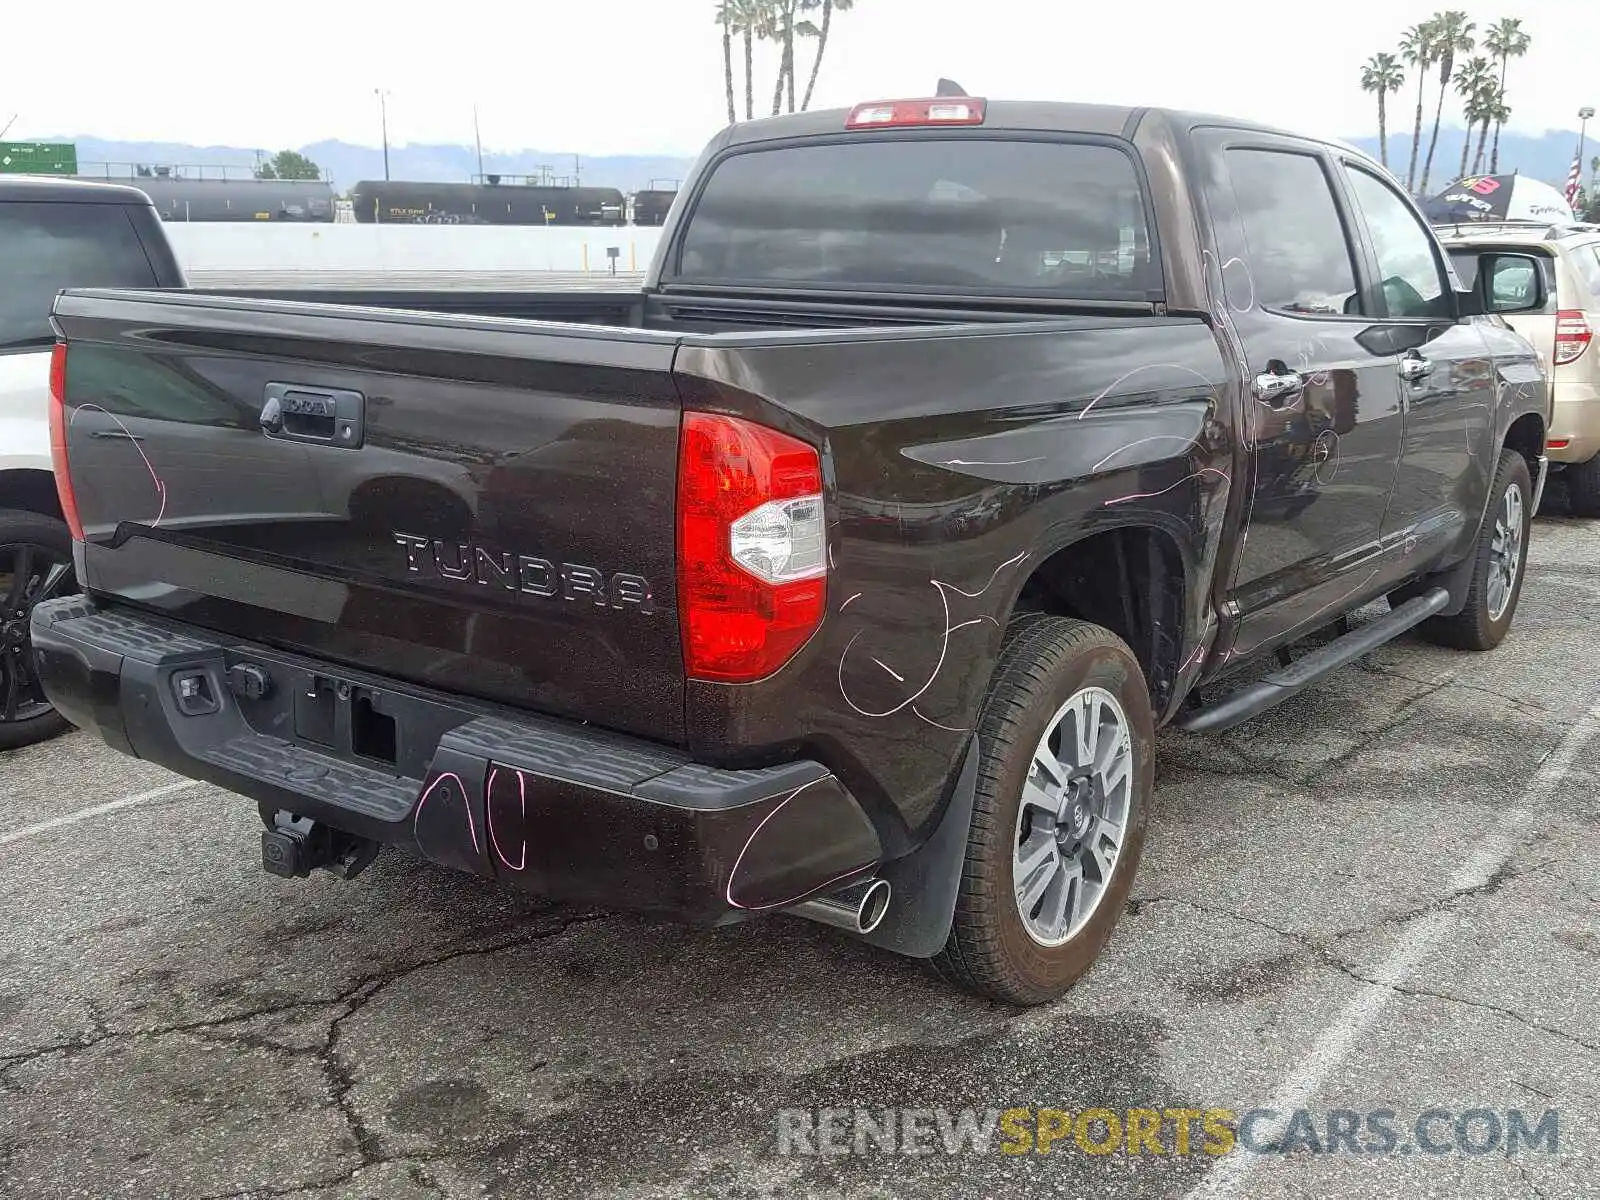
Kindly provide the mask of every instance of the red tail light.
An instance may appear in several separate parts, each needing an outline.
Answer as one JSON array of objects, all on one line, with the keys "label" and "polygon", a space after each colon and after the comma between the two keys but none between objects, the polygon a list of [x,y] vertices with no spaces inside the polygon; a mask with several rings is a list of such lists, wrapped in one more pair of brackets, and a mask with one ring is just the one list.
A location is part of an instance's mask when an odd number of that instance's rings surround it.
[{"label": "red tail light", "polygon": [[687,675],[696,679],[745,683],[765,677],[784,665],[818,628],[825,613],[827,566],[820,455],[813,447],[788,435],[733,417],[689,411],[684,415],[680,443],[677,521],[680,625]]},{"label": "red tail light", "polygon": [[845,127],[850,129],[931,126],[968,126],[983,125],[986,113],[986,103],[983,99],[968,97],[880,101],[857,105],[849,114]]},{"label": "red tail light", "polygon": [[53,347],[49,377],[50,399],[48,416],[53,468],[60,505],[65,521],[74,540],[83,542],[84,534],[70,473],[68,460],[65,404],[67,345],[58,341]]},{"label": "red tail light", "polygon": [[1554,354],[1554,365],[1563,365],[1576,361],[1588,347],[1593,337],[1593,332],[1582,311],[1576,310],[1561,310],[1557,315],[1556,340]]}]

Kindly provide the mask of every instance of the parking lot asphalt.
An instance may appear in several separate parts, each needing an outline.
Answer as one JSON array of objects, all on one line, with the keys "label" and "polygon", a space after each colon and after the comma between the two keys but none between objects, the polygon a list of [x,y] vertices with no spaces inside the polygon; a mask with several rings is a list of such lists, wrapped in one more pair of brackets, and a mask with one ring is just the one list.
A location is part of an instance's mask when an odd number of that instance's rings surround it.
[{"label": "parking lot asphalt", "polygon": [[[1062,1003],[1022,1012],[961,996],[917,966],[788,916],[710,933],[551,905],[391,854],[356,880],[283,881],[261,873],[254,805],[117,755],[79,734],[0,759],[0,1197],[301,1196],[324,1198],[765,1196],[1475,1197],[1600,1195],[1600,798],[1600,525],[1567,519],[1557,500],[1538,522],[1514,635],[1492,654],[1455,654],[1409,638],[1384,648],[1250,725],[1222,736],[1161,735],[1153,825],[1135,896],[1103,960]],[[1393,1111],[1399,1142],[1392,1154],[1313,1151],[1302,1136],[1281,1153],[1137,1153],[1088,1154],[1069,1136],[1046,1154],[985,1150],[811,1154],[779,1137],[780,1122],[817,1109],[1250,1109],[1307,1110],[1320,1135],[1332,1110]],[[1472,1109],[1558,1119],[1558,1147],[1464,1153],[1451,1122]],[[1442,1154],[1413,1143],[1414,1118],[1433,1107],[1452,1114],[1430,1126]],[[1471,1145],[1487,1144],[1487,1118],[1468,1120]]]}]

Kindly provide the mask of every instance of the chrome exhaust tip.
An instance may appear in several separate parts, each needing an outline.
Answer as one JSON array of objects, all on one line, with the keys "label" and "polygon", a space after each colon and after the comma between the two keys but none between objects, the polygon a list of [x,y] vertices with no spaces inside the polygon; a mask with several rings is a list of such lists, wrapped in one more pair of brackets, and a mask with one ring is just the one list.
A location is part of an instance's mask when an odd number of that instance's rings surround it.
[{"label": "chrome exhaust tip", "polygon": [[891,887],[887,880],[876,878],[856,883],[832,893],[806,901],[783,910],[791,914],[857,934],[867,934],[876,929],[886,915],[891,897]]}]

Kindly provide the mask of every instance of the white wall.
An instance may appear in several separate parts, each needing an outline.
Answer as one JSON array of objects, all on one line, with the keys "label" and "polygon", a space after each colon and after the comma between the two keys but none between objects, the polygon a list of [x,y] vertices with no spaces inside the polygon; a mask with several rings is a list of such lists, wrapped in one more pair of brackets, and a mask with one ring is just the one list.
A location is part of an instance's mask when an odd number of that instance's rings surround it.
[{"label": "white wall", "polygon": [[619,247],[618,272],[646,271],[662,232],[658,227],[572,228],[311,224],[190,223],[170,222],[163,226],[184,269],[204,271],[402,271],[609,271],[607,247]]}]

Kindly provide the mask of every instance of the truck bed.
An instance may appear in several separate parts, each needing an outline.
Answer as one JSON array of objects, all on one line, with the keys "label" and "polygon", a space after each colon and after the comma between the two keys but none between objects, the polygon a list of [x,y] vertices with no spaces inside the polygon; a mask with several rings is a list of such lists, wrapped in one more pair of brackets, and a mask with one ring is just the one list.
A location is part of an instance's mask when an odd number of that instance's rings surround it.
[{"label": "truck bed", "polygon": [[302,294],[315,289],[378,292],[387,290],[497,293],[543,291],[617,291],[642,289],[646,277],[644,271],[619,271],[614,274],[595,271],[527,270],[411,270],[294,268],[290,269],[232,268],[190,268],[187,278],[194,289],[219,294]]},{"label": "truck bed", "polygon": [[[1092,405],[1094,420],[1052,426],[1066,454],[1047,470],[1084,473],[1128,442],[1151,437],[1106,474],[1125,477],[1156,456],[1169,426],[1194,436],[1222,368],[1213,334],[1198,320],[956,311],[628,294],[518,296],[519,316],[420,310],[445,303],[438,292],[382,297],[391,307],[185,293],[72,291],[59,298],[55,316],[67,339],[68,449],[85,536],[84,581],[90,592],[204,627],[429,687],[683,745],[734,745],[753,758],[794,741],[792,722],[724,736],[750,715],[712,686],[713,709],[687,694],[676,603],[675,516],[680,415],[684,407],[738,413],[832,449],[838,590],[875,576],[889,526],[913,544],[940,525],[939,504],[971,510],[920,555],[925,578],[978,579],[980,558],[1008,558],[983,538],[1011,492],[1035,486],[1017,449],[1022,412],[1050,424]],[[263,434],[263,403],[298,390],[361,405],[361,428],[354,444]],[[1119,380],[1129,362],[1153,353],[1179,365],[1164,378]],[[792,684],[806,663],[831,671],[822,638],[779,676]],[[1130,399],[1194,397],[1206,398],[1159,411],[1125,412]],[[1010,424],[995,425],[994,379],[1004,375]]]},{"label": "truck bed", "polygon": [[[399,276],[353,279],[318,277],[312,287],[262,283],[168,289],[172,293],[219,301],[246,300],[511,318],[694,333],[768,330],[895,327],[971,323],[1023,322],[1072,316],[1105,316],[1105,306],[1082,308],[1012,302],[986,304],[833,299],[787,297],[780,293],[742,295],[723,292],[647,292],[615,282],[607,288],[591,280],[583,286],[528,286],[528,276],[509,273],[483,273],[452,278],[448,287],[437,279]],[[1150,315],[1146,307],[1126,315]]]}]

